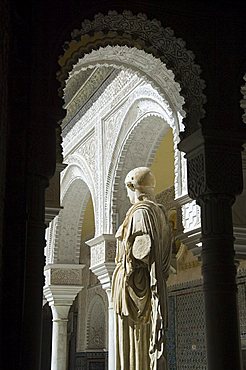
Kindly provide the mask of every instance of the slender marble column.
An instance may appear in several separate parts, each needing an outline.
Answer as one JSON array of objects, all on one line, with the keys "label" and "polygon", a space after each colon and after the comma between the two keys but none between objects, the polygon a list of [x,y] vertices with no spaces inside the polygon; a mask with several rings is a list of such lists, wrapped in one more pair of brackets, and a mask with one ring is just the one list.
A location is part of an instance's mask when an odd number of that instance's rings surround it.
[{"label": "slender marble column", "polygon": [[53,317],[52,340],[51,370],[67,370],[67,326],[69,310],[72,305],[74,300],[79,292],[82,288],[82,286],[60,285],[46,285],[44,288],[44,294],[51,308]]},{"label": "slender marble column", "polygon": [[52,347],[51,366],[51,370],[67,370],[67,330],[68,314],[71,306],[57,306],[53,305],[51,306],[53,318],[52,341]]},{"label": "slender marble column", "polygon": [[104,234],[86,242],[86,244],[90,246],[91,250],[91,269],[93,273],[97,276],[103,288],[107,293],[109,305],[108,306],[108,370],[115,370],[115,347],[114,324],[114,313],[112,301],[111,296],[111,285],[112,275],[115,268],[115,237],[110,234]]},{"label": "slender marble column", "polygon": [[114,312],[111,294],[111,288],[106,289],[109,304],[108,307],[108,370],[115,370],[115,333]]}]

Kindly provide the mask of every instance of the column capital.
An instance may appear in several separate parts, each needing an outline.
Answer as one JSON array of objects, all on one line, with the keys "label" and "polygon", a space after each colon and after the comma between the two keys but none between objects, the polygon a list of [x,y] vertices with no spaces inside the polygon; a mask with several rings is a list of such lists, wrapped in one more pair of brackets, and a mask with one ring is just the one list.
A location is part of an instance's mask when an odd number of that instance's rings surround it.
[{"label": "column capital", "polygon": [[84,286],[75,286],[59,285],[61,286],[55,285],[48,285],[50,286],[45,285],[43,289],[44,295],[48,302],[51,307],[54,306],[68,306],[70,307],[73,303],[74,300],[83,287]]},{"label": "column capital", "polygon": [[102,285],[103,289],[109,289],[111,286],[111,280],[112,276],[115,266],[115,259],[116,241],[114,235],[110,234],[102,234],[86,242],[87,245],[90,246],[91,252],[91,264],[90,268],[93,273],[97,276],[100,281]]},{"label": "column capital", "polygon": [[227,132],[217,129],[199,129],[191,135],[180,142],[179,149],[186,153],[188,178],[188,192],[190,197],[196,200],[207,194],[216,193],[227,194],[232,197],[241,193],[243,188],[242,167],[242,146],[246,132],[244,134],[237,132]]}]

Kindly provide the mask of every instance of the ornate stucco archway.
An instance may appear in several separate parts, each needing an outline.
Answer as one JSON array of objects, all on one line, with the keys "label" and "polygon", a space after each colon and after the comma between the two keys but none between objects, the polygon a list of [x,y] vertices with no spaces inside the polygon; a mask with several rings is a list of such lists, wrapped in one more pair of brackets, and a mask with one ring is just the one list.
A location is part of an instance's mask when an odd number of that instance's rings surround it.
[{"label": "ornate stucco archway", "polygon": [[[166,106],[174,115],[174,122],[173,126],[181,136],[183,150],[189,153],[189,185],[190,193],[195,199],[199,199],[200,204],[211,212],[214,206],[214,197],[223,190],[219,184],[213,181],[207,185],[205,176],[208,171],[205,167],[211,160],[205,162],[204,157],[209,157],[209,153],[202,152],[197,154],[203,146],[203,134],[200,129],[200,121],[204,115],[203,105],[205,101],[202,91],[204,84],[199,76],[200,70],[194,63],[194,56],[186,50],[183,42],[175,37],[170,29],[163,29],[157,21],[148,21],[144,15],[133,16],[129,11],[122,14],[111,12],[106,16],[98,15],[93,22],[86,21],[82,25],[81,30],[74,31],[72,41],[67,44],[67,49],[60,59],[61,71],[57,74],[61,84],[61,94],[64,87],[68,95],[73,95],[73,89],[80,77],[91,69],[105,67],[127,72],[135,71],[136,76],[144,76],[145,81],[158,91]],[[106,183],[101,182],[96,171],[96,183],[99,183],[99,193],[103,195],[103,199],[97,203],[96,210],[101,214],[106,204],[106,223],[104,217],[99,217],[96,237],[88,243],[92,248],[92,261],[96,262],[92,269],[99,277],[105,289],[109,291],[110,286],[109,282],[113,264],[112,239],[103,232],[111,232],[114,216],[114,208],[117,208],[118,200],[106,196],[112,191],[118,190],[118,181],[111,182],[126,170],[123,165],[126,159],[125,152],[131,141],[138,138],[138,130],[145,124],[147,128],[150,116],[157,126],[166,118],[156,109],[154,114],[144,115],[137,122],[122,138],[123,148],[117,151],[113,146],[108,148],[112,155],[116,157],[116,163],[105,167]],[[64,154],[66,159],[72,150],[72,143],[66,144],[76,132],[80,134],[87,128],[77,124],[75,120],[64,120],[63,124],[64,140]],[[224,205],[229,215],[230,205],[226,203],[225,197],[219,195],[218,202]],[[87,137],[90,146],[96,131],[91,130]],[[194,214],[197,208],[194,203],[189,205],[188,212]],[[195,147],[188,140],[193,133],[195,139]],[[147,163],[155,149],[149,148]],[[80,148],[84,156],[89,153]],[[65,102],[69,113],[69,102]],[[185,163],[181,158],[179,166]],[[102,152],[102,144],[98,150]],[[216,192],[214,186],[219,186]],[[210,231],[213,235],[213,227]],[[208,244],[212,240],[208,238]],[[184,128],[185,132],[180,133]],[[107,171],[111,172],[111,176]]]},{"label": "ornate stucco archway", "polygon": [[[66,42],[64,46],[65,51],[59,62],[62,67],[58,74],[58,78],[61,84],[60,94],[63,95],[63,90],[67,79],[74,66],[85,56],[93,50],[97,50],[108,45],[113,46],[121,45],[144,50],[148,55],[152,55],[158,58],[166,65],[167,69],[172,71],[174,79],[181,85],[182,95],[186,101],[185,109],[187,114],[185,126],[187,127],[186,134],[194,131],[200,126],[199,122],[203,118],[204,114],[203,106],[205,102],[205,98],[203,91],[205,86],[204,82],[200,77],[201,68],[194,62],[194,54],[185,48],[185,42],[181,39],[175,37],[172,29],[168,28],[163,28],[160,22],[156,20],[149,20],[146,15],[142,14],[134,15],[129,11],[124,11],[121,15],[115,11],[111,11],[106,15],[100,14],[96,15],[93,21],[86,20],[81,24],[81,28],[77,29],[72,32],[72,39]],[[127,55],[119,56],[114,60],[117,64],[117,58],[121,59],[121,64],[127,63]],[[152,65],[142,63],[142,68],[147,68]],[[152,77],[154,77],[156,70],[152,70]],[[141,65],[141,59],[136,63]]]},{"label": "ornate stucco archway", "polygon": [[[109,297],[109,325],[112,325],[112,309],[110,301],[110,279],[114,264],[114,248],[113,235],[117,221],[122,218],[124,209],[120,194],[124,192],[122,178],[132,165],[150,165],[158,146],[168,127],[172,129],[174,141],[175,163],[175,190],[177,198],[187,196],[186,175],[186,166],[184,158],[178,150],[179,134],[184,128],[183,120],[185,116],[195,126],[189,130],[194,131],[203,115],[203,104],[205,100],[202,91],[204,84],[199,76],[200,69],[194,64],[192,53],[186,50],[183,42],[175,37],[170,29],[163,29],[157,21],[149,21],[141,15],[133,16],[128,11],[120,15],[112,11],[108,16],[97,16],[94,23],[89,24],[92,28],[88,35],[82,31],[81,37],[77,36],[69,45],[68,49],[60,59],[62,67],[58,77],[65,92],[65,106],[67,110],[67,116],[62,123],[64,159],[69,165],[63,176],[64,180],[70,172],[72,178],[67,182],[73,185],[76,181],[71,169],[84,159],[93,184],[91,191],[94,205],[96,233],[94,239],[88,243],[91,248],[91,269],[99,278]],[[81,86],[91,69],[93,78],[108,73],[107,69],[114,69],[100,97],[95,96],[87,113],[80,107],[86,91],[77,89],[81,80]],[[118,90],[118,95],[112,89],[111,94],[118,97],[113,113],[98,115],[97,110],[102,111],[102,107],[107,105],[107,96],[104,92],[110,92],[111,85],[111,77]],[[141,159],[133,143],[141,142],[145,135],[145,145]],[[148,33],[142,34],[142,40],[137,37],[136,25],[148,26]],[[125,98],[124,85],[129,79],[133,81],[130,90],[134,88],[134,94],[130,94]],[[129,23],[124,25],[126,33],[121,33],[122,17]],[[59,215],[66,220],[60,224],[67,223],[65,208]],[[78,208],[78,197],[71,207],[68,201],[68,207]],[[109,26],[113,28],[114,32],[105,30]],[[155,34],[150,32],[151,27],[155,28]],[[112,363],[108,366],[113,369]],[[100,157],[100,153],[106,154]],[[66,199],[64,196],[64,208]],[[156,30],[157,25],[159,34]]]}]

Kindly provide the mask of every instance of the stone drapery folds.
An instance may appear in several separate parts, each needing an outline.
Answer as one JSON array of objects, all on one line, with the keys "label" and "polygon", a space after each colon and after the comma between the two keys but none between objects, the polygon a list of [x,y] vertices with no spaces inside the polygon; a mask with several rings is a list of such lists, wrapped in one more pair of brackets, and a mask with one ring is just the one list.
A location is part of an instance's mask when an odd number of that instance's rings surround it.
[{"label": "stone drapery folds", "polygon": [[[171,233],[168,221],[164,209],[153,200],[144,190],[144,186],[141,186],[141,196],[135,198],[134,203],[127,213],[125,219],[116,234],[117,243],[116,262],[112,285],[112,295],[116,319],[116,370],[131,369],[139,370],[144,368],[153,370],[162,369],[167,369],[167,362],[165,354],[165,330],[167,326],[167,298],[166,281],[169,272],[171,255]],[[132,192],[137,192],[136,188],[130,190]]]}]

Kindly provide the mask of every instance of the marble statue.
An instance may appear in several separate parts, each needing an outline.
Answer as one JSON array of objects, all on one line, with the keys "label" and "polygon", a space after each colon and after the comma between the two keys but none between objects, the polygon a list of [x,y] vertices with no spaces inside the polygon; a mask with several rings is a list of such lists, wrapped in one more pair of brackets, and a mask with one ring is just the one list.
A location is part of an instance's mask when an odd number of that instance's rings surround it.
[{"label": "marble statue", "polygon": [[125,182],[128,196],[132,205],[116,234],[117,245],[116,258],[116,267],[114,271],[112,285],[112,296],[115,313],[116,359],[116,370],[167,370],[168,368],[165,350],[165,331],[167,327],[167,292],[166,283],[169,273],[171,257],[171,241],[172,235],[165,211],[162,205],[156,203],[154,195],[155,179],[149,168],[145,167],[140,167],[130,171],[126,177]]}]

